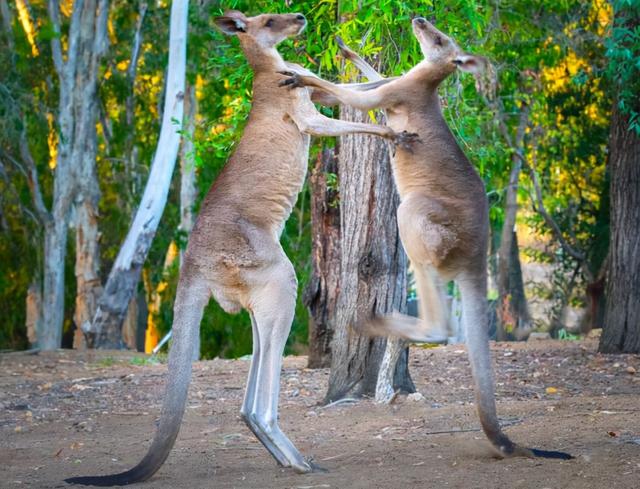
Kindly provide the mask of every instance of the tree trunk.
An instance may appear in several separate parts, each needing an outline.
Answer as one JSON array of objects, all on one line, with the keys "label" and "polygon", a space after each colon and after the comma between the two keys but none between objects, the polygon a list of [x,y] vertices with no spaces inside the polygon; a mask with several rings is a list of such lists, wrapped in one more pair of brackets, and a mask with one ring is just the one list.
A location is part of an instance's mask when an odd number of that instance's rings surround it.
[{"label": "tree trunk", "polygon": [[[369,338],[358,334],[349,326],[374,314],[383,314],[406,309],[407,279],[407,260],[399,238],[395,213],[399,202],[390,170],[388,144],[380,139],[358,135],[341,138],[339,156],[341,235],[341,265],[340,288],[337,301],[330,379],[326,400],[331,401],[350,395],[371,395],[375,393],[379,367],[385,351],[386,342],[385,338]],[[411,391],[413,386],[407,370],[408,354],[405,348],[396,370],[399,374],[394,387]],[[345,120],[370,122],[365,114],[348,107],[341,107],[341,117]]]},{"label": "tree trunk", "polygon": [[337,299],[340,286],[340,206],[337,188],[338,161],[333,149],[325,149],[319,154],[309,181],[311,197],[312,261],[313,269],[311,278],[304,292],[303,300],[309,311],[309,331],[308,335],[309,345],[308,368],[326,368],[331,366],[331,343],[335,328],[335,318],[337,314]]},{"label": "tree trunk", "polygon": [[[57,1],[50,0],[48,5],[50,18],[54,32],[58,33],[51,41],[53,59],[60,85],[58,124],[59,132],[51,219],[45,221],[44,284],[44,302],[42,327],[38,335],[38,346],[46,350],[60,348],[64,315],[65,274],[64,269],[70,208],[78,191],[77,184],[82,184],[91,168],[95,173],[95,127],[97,118],[96,89],[99,62],[106,48],[106,27],[108,12],[108,0],[89,0],[74,3],[67,41],[66,59],[63,58],[60,34],[59,5]],[[84,241],[82,246],[90,248],[94,245]],[[82,253],[87,253],[89,249],[83,249]]]},{"label": "tree trunk", "polygon": [[97,308],[98,300],[102,292],[101,282],[99,273],[100,265],[98,221],[98,195],[90,196],[86,193],[81,202],[76,204],[76,257],[75,270],[77,285],[74,318],[76,329],[74,335],[73,348],[79,349],[85,346],[93,347],[94,339],[90,334],[85,340],[84,330],[90,331],[90,323]]},{"label": "tree trunk", "polygon": [[[137,294],[137,296],[133,297],[129,304],[123,325],[122,330],[123,341],[127,348],[134,351],[139,351],[139,341],[140,319],[141,314],[139,308],[140,301],[140,296],[145,294]],[[142,320],[145,327],[146,325],[146,315]]]},{"label": "tree trunk", "polygon": [[[75,82],[76,95],[74,148],[72,164],[76,171],[76,253],[75,272],[77,283],[74,320],[77,329],[74,338],[74,348],[83,347],[85,336],[82,330],[90,330],[90,324],[97,307],[97,301],[102,292],[99,270],[100,264],[98,218],[98,207],[100,195],[96,164],[97,150],[97,136],[96,125],[98,118],[97,76],[101,59],[107,47],[106,28],[108,13],[108,2],[104,0],[85,1],[80,32],[78,39],[78,61]],[[89,346],[93,346],[94,338],[89,336],[87,339]]]},{"label": "tree trunk", "polygon": [[100,348],[119,348],[123,346],[121,335],[121,327],[129,302],[135,293],[139,279],[142,266],[146,258],[165,206],[181,138],[174,121],[182,121],[185,83],[188,0],[173,0],[171,8],[169,56],[163,118],[160,135],[145,190],[132,225],[121,248],[111,271],[92,324],[92,330],[98,336],[96,345]]},{"label": "tree trunk", "polygon": [[[63,206],[64,202],[58,201],[58,212],[54,214],[54,220],[45,225],[43,304],[43,319],[41,323],[41,327],[37,332],[37,343],[39,348],[45,351],[58,349],[61,345],[64,315],[64,305],[65,261],[67,241],[68,213],[68,206]],[[56,169],[56,184],[62,173]],[[71,184],[68,180],[66,185]]]},{"label": "tree trunk", "polygon": [[13,30],[13,16],[11,10],[10,10],[6,0],[0,0],[0,17],[2,17],[2,25],[6,35],[7,46],[13,53],[14,47]]},{"label": "tree trunk", "polygon": [[32,347],[37,345],[37,331],[41,328],[42,314],[42,290],[41,285],[38,279],[34,279],[27,292],[26,305],[26,323],[27,339]]},{"label": "tree trunk", "polygon": [[620,112],[616,103],[613,113],[609,149],[609,168],[611,180],[610,195],[611,204],[609,269],[607,275],[605,315],[603,332],[600,340],[599,351],[605,353],[640,353],[640,273],[640,185],[640,136],[629,125],[629,118]]},{"label": "tree trunk", "polygon": [[496,336],[497,341],[505,341],[519,335],[517,331],[524,331],[530,328],[531,321],[524,289],[517,234],[514,228],[510,233],[503,233],[503,240],[506,234],[510,236],[502,244],[509,247],[509,255],[501,255],[507,251],[501,245],[498,280],[499,299],[498,306],[498,322]]},{"label": "tree trunk", "polygon": [[524,290],[516,231],[515,227],[518,207],[517,198],[518,182],[522,165],[520,158],[514,155],[512,162],[512,168],[507,189],[505,203],[505,215],[498,254],[498,278],[497,283],[499,296],[497,309],[498,317],[497,340],[502,341],[509,339],[509,334],[519,329],[526,329],[530,327],[531,319]]},{"label": "tree trunk", "polygon": [[[194,208],[197,196],[196,179],[196,173],[194,153],[195,149],[194,144],[195,119],[197,112],[197,103],[194,86],[189,84],[186,89],[185,104],[185,122],[186,126],[185,131],[187,137],[183,139],[180,151],[180,169],[181,173],[180,186],[180,219],[179,230],[187,236],[189,235],[193,227],[195,221]],[[180,249],[180,263],[182,263],[185,248],[183,245]]]}]

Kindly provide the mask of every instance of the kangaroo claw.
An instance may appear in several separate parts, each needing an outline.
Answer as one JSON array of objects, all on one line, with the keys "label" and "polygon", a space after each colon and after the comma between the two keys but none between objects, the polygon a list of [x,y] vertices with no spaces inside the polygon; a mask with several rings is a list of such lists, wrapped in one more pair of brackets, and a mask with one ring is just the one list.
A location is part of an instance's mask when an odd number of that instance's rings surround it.
[{"label": "kangaroo claw", "polygon": [[420,141],[419,135],[415,133],[410,133],[406,131],[402,131],[401,133],[397,133],[393,141],[395,145],[400,147],[410,152],[414,151],[413,150],[413,146]]},{"label": "kangaroo claw", "polygon": [[311,468],[313,473],[327,473],[330,471],[329,470],[315,463],[312,457],[308,457],[307,456],[306,461],[309,465]]},{"label": "kangaroo claw", "polygon": [[279,85],[281,87],[287,86],[291,89],[305,87],[305,85],[302,81],[302,77],[297,73],[289,71],[278,71],[278,73],[286,76],[290,77],[280,82]]}]

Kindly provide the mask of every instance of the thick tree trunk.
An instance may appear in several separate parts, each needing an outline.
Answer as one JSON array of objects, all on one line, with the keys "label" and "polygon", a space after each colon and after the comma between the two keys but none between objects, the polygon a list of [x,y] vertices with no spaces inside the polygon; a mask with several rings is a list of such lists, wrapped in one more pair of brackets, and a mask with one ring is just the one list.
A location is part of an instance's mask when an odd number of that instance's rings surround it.
[{"label": "thick tree trunk", "polygon": [[[380,139],[358,135],[341,138],[339,158],[341,231],[341,267],[340,288],[337,302],[330,378],[326,400],[331,401],[350,395],[374,394],[379,370],[386,344],[386,339],[363,337],[354,331],[350,325],[367,318],[372,314],[382,314],[406,309],[407,277],[407,260],[399,238],[396,220],[396,210],[399,201],[390,170],[388,144]],[[405,348],[396,370],[401,378],[396,377],[396,388],[414,390],[407,368],[408,356]],[[342,119],[369,122],[365,114],[344,106],[341,111]]]},{"label": "thick tree trunk", "polygon": [[607,277],[604,327],[598,350],[605,353],[640,353],[640,186],[640,138],[637,133],[629,127],[629,118],[621,113],[616,105],[613,112],[610,140],[609,168],[611,180],[610,194],[611,224],[609,266]]},{"label": "thick tree trunk", "polygon": [[[54,216],[54,221],[49,223],[45,226],[43,304],[43,319],[41,323],[41,327],[37,332],[37,343],[39,348],[46,351],[60,348],[61,344],[64,315],[64,297],[65,271],[64,266],[66,253],[68,220],[68,207],[61,208]],[[56,171],[56,181],[61,173]]]},{"label": "thick tree trunk", "polygon": [[331,364],[331,343],[335,328],[335,319],[337,312],[337,299],[340,288],[340,215],[339,198],[337,187],[338,162],[334,150],[326,149],[319,154],[310,178],[312,238],[312,261],[313,269],[311,278],[304,292],[303,300],[309,311],[309,331],[308,335],[309,345],[308,368],[328,368]]},{"label": "thick tree trunk", "polygon": [[[97,307],[97,301],[102,292],[100,276],[100,257],[98,219],[100,194],[96,164],[97,152],[97,138],[96,123],[98,116],[97,78],[100,60],[107,44],[106,32],[107,4],[104,0],[100,5],[86,12],[87,20],[83,23],[80,39],[80,45],[79,72],[76,77],[76,87],[83,92],[78,98],[82,103],[76,110],[75,138],[76,158],[74,162],[77,176],[77,196],[75,204],[76,248],[75,272],[77,284],[74,318],[76,329],[74,337],[74,348],[79,348],[85,345],[84,330],[90,331],[90,324]],[[94,338],[88,334],[86,340],[89,346],[93,346]]]},{"label": "thick tree trunk", "polygon": [[122,246],[111,271],[92,324],[92,330],[98,336],[96,345],[100,348],[119,348],[123,346],[121,335],[121,327],[129,302],[135,293],[139,279],[142,266],[146,258],[166,204],[169,188],[181,138],[174,121],[182,121],[185,82],[188,0],[173,0],[171,8],[171,20],[169,48],[169,56],[163,118],[159,140],[144,193],[132,225]]},{"label": "thick tree trunk", "polygon": [[99,273],[100,265],[97,199],[86,198],[76,205],[76,257],[75,270],[77,285],[74,318],[76,328],[73,347],[77,349],[86,345],[92,347],[94,338],[90,337],[85,340],[84,330],[90,330],[90,323],[97,308],[98,300],[102,292],[102,288]]}]

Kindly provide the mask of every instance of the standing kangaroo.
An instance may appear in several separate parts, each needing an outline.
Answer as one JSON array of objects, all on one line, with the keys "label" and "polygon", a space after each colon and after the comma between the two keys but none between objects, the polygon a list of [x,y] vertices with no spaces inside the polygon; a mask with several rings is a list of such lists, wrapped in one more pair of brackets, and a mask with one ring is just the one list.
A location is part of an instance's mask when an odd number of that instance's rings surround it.
[{"label": "standing kangaroo", "polygon": [[[326,81],[312,75],[288,72],[289,78],[282,83],[293,88],[304,86],[318,88],[342,102],[363,110],[378,108],[386,109],[389,126],[395,130],[416,132],[420,139],[408,150],[399,147],[393,160],[394,177],[401,200],[397,213],[401,240],[413,267],[420,304],[421,320],[398,314],[374,318],[363,327],[369,334],[396,336],[415,341],[440,340],[446,338],[448,327],[447,307],[442,285],[454,279],[460,288],[462,304],[462,318],[476,390],[477,408],[483,430],[500,456],[532,456],[567,459],[572,457],[566,453],[525,448],[514,444],[501,430],[496,411],[493,376],[488,338],[487,291],[487,266],[486,255],[489,232],[488,206],[483,182],[457,143],[443,117],[437,88],[444,79],[458,69],[476,74],[487,67],[486,59],[464,53],[455,42],[423,18],[414,18],[413,31],[420,44],[425,59],[405,75],[369,91],[358,92]],[[342,50],[367,76],[379,76],[372,67],[350,50]]]},{"label": "standing kangaroo", "polygon": [[[294,314],[297,290],[296,272],[280,245],[279,237],[303,184],[308,164],[309,134],[331,136],[361,132],[381,136],[400,144],[410,144],[414,135],[397,135],[389,127],[332,120],[317,112],[307,91],[283,91],[277,87],[282,78],[277,72],[295,66],[285,63],[274,47],[284,39],[298,35],[307,24],[303,14],[261,15],[249,18],[237,11],[231,11],[216,19],[217,26],[226,34],[237,35],[245,55],[254,73],[252,109],[241,140],[207,195],[190,237],[180,275],[174,308],[173,343],[170,349],[166,392],[158,428],[150,449],[141,462],[131,470],[116,475],[71,478],[66,482],[99,486],[125,485],[149,479],[164,463],[178,434],[186,403],[191,373],[191,359],[205,305],[212,296],[228,313],[237,313],[243,308],[249,311],[252,323],[253,351],[241,416],[250,429],[279,463],[302,473],[315,469],[299,452],[278,426],[278,399],[282,355]],[[333,99],[317,94],[319,99],[329,102]]]}]

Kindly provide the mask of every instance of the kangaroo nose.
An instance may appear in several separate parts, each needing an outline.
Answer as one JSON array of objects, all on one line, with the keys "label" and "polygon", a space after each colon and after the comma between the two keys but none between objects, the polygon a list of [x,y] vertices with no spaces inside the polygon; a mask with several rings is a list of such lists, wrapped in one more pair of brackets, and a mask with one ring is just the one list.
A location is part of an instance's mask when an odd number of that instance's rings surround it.
[{"label": "kangaroo nose", "polygon": [[422,17],[416,17],[413,21],[422,26],[426,25],[427,23],[426,19]]},{"label": "kangaroo nose", "polygon": [[296,17],[296,19],[302,21],[306,21],[306,20],[305,16],[301,14],[297,14]]}]

